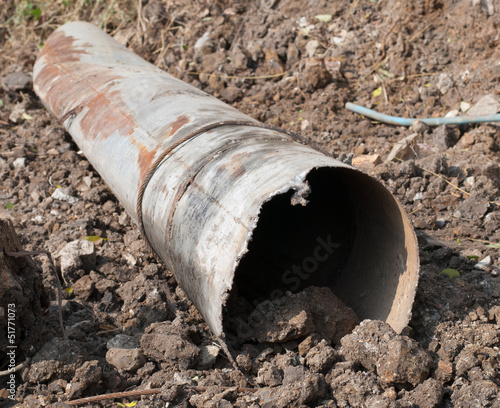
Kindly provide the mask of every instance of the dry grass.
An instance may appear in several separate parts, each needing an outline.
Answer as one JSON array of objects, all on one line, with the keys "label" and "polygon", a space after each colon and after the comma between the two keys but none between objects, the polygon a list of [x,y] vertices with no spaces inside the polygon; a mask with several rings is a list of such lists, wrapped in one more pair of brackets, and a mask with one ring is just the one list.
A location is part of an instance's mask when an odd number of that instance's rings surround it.
[{"label": "dry grass", "polygon": [[[160,63],[168,47],[172,45],[177,30],[173,30],[174,18],[166,18],[167,8],[172,2],[156,1],[154,10],[145,10],[140,0],[6,0],[6,4],[0,11],[0,51],[4,57],[13,62],[19,61],[20,57],[23,53],[23,49],[32,53],[35,48],[41,48],[45,40],[56,28],[65,23],[78,20],[91,22],[100,27],[112,35],[116,35],[121,42],[141,48],[144,44],[148,44],[148,51],[156,51],[155,56],[151,58],[154,62]],[[161,33],[151,28],[157,23],[161,23]]]},{"label": "dry grass", "polygon": [[166,57],[171,49],[186,49],[185,38],[192,38],[191,25],[194,12],[215,6],[208,0],[201,0],[189,2],[182,0],[151,0],[144,5],[142,0],[6,0],[6,4],[0,11],[0,52],[4,60],[30,69],[36,55],[49,35],[62,24],[72,21],[88,21],[100,27],[137,53],[161,68],[167,68]]}]

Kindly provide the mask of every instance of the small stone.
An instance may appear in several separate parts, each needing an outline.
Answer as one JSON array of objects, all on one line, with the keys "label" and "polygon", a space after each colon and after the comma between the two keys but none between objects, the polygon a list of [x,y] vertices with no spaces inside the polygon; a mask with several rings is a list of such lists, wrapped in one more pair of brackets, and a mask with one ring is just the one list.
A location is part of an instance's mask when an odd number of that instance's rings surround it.
[{"label": "small stone", "polygon": [[79,199],[68,194],[64,188],[56,188],[56,190],[52,193],[51,197],[56,200],[64,201],[69,203],[70,204],[75,204],[78,200]]},{"label": "small stone", "polygon": [[239,48],[241,47],[235,47],[234,51],[232,52],[230,56],[231,60],[231,63],[237,71],[238,70],[246,69],[248,64],[248,59],[244,52]]},{"label": "small stone", "polygon": [[468,314],[468,315],[471,321],[474,321],[478,320],[478,315],[474,312],[473,311]]},{"label": "small stone", "polygon": [[430,129],[430,127],[420,120],[414,120],[411,126],[411,130],[414,132],[419,134],[422,135],[429,131]]},{"label": "small stone", "polygon": [[459,110],[455,109],[453,110],[452,110],[446,113],[445,118],[450,118],[459,116],[460,114]]},{"label": "small stone", "polygon": [[383,396],[385,396],[392,400],[396,400],[397,398],[397,393],[395,387],[389,387],[384,391]]},{"label": "small stone", "polygon": [[352,158],[352,165],[355,167],[360,169],[364,171],[368,171],[372,169],[377,165],[382,163],[382,161],[379,154],[374,154],[370,155],[364,155]]},{"label": "small stone", "polygon": [[438,78],[437,87],[441,93],[441,94],[445,95],[453,86],[454,84],[452,79],[449,75],[445,73],[441,73]]},{"label": "small stone", "polygon": [[496,324],[500,324],[500,306],[496,305],[489,309],[488,314],[488,316],[489,320],[494,321],[496,320]]},{"label": "small stone", "polygon": [[424,194],[421,192],[417,192],[413,198],[413,201],[422,200],[424,198]]},{"label": "small stone", "polygon": [[475,140],[473,135],[469,133],[465,133],[461,138],[459,143],[465,148],[469,148],[471,146],[475,143]]},{"label": "small stone", "polygon": [[144,355],[136,348],[132,349],[110,348],[106,354],[106,361],[110,364],[115,367],[119,370],[130,372],[134,372],[145,364],[146,360]]},{"label": "small stone", "polygon": [[439,150],[442,151],[446,150],[456,144],[458,139],[457,134],[455,130],[448,126],[438,126],[433,132],[433,136],[432,138],[434,146]]},{"label": "small stone", "polygon": [[313,58],[307,58],[305,66],[304,74],[302,78],[301,84],[307,92],[314,92],[315,90],[325,88],[332,81],[332,77],[329,71],[327,71],[323,64],[319,61]]},{"label": "small stone", "polygon": [[481,347],[475,344],[467,344],[460,352],[455,359],[455,366],[456,376],[458,377],[466,375],[469,371],[476,366],[480,365],[478,355],[481,354]]},{"label": "small stone", "polygon": [[489,115],[493,115],[500,112],[500,102],[494,94],[489,94],[482,97],[467,111],[467,115],[474,116]]},{"label": "small stone", "polygon": [[216,346],[212,345],[200,346],[200,354],[199,358],[198,367],[201,370],[207,370],[212,368],[219,354],[220,348]]},{"label": "small stone", "polygon": [[68,385],[68,382],[62,379],[58,379],[56,380],[51,382],[48,386],[48,390],[52,393],[57,394],[64,394]]},{"label": "small stone", "polygon": [[22,157],[15,159],[13,163],[13,167],[16,169],[25,168],[26,166],[26,158]]},{"label": "small stone", "polygon": [[76,270],[83,269],[88,273],[95,268],[96,262],[95,246],[92,242],[85,240],[76,240],[67,244],[56,256],[56,258],[60,258],[61,273],[64,279],[71,281],[71,276]]},{"label": "small stone", "polygon": [[486,312],[484,308],[480,306],[476,309],[476,314],[480,317],[486,316]]},{"label": "small stone", "polygon": [[32,220],[35,224],[42,225],[46,222],[45,221],[43,217],[44,216],[38,215],[34,217],[33,216]]},{"label": "small stone", "polygon": [[120,333],[112,338],[105,344],[108,349],[114,348],[129,349],[139,348],[139,341],[135,337]]},{"label": "small stone", "polygon": [[242,96],[242,92],[240,88],[238,87],[233,86],[229,86],[221,90],[221,96],[226,102],[231,103],[235,102],[238,99]]},{"label": "small stone", "polygon": [[417,157],[419,150],[416,140],[419,136],[419,133],[414,133],[397,142],[389,154],[385,162],[388,163],[392,161],[403,160],[407,160],[412,159]]},{"label": "small stone", "polygon": [[196,52],[205,55],[210,54],[214,52],[215,48],[214,44],[210,36],[210,31],[206,31],[196,42],[194,46],[195,53]]},{"label": "small stone", "polygon": [[453,376],[453,365],[451,362],[444,360],[439,360],[438,365],[436,372],[436,378],[440,381],[444,383],[446,383],[452,380]]},{"label": "small stone", "polygon": [[260,342],[269,342],[282,343],[294,340],[306,336],[314,331],[315,329],[310,308],[307,303],[304,304],[296,300],[296,294],[292,297],[288,298],[285,297],[272,301],[267,300],[259,304],[249,316],[249,322],[253,329],[251,332],[253,338]]},{"label": "small stone", "polygon": [[120,225],[124,226],[128,224],[128,220],[129,218],[127,213],[126,212],[122,212],[118,218],[118,221]]},{"label": "small stone", "polygon": [[32,77],[20,71],[18,72],[9,74],[4,77],[2,82],[3,88],[7,91],[13,91],[15,92],[25,90],[31,87],[32,83]]},{"label": "small stone", "polygon": [[114,280],[106,279],[99,279],[95,284],[96,289],[101,293],[104,293],[108,291],[117,287],[118,285]]},{"label": "small stone", "polygon": [[476,269],[485,271],[488,270],[491,263],[491,257],[488,255],[480,261],[474,265],[475,270]]},{"label": "small stone", "polygon": [[475,183],[475,177],[473,176],[469,176],[464,179],[464,186],[468,188],[473,188]]},{"label": "small stone", "polygon": [[89,299],[93,292],[95,287],[94,283],[88,275],[84,275],[84,276],[77,280],[73,285],[73,293],[75,297],[81,300],[85,300]]},{"label": "small stone", "polygon": [[305,47],[306,51],[306,52],[309,58],[311,58],[315,55],[316,51],[320,44],[319,43],[317,40],[309,40]]}]

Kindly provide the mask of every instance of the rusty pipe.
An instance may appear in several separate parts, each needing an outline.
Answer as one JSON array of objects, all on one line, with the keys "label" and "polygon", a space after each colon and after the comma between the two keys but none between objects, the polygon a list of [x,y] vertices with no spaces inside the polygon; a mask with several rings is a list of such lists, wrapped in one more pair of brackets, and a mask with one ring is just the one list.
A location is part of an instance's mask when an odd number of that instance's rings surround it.
[{"label": "rusty pipe", "polygon": [[328,286],[363,318],[375,318],[387,321],[398,332],[408,323],[417,285],[419,264],[416,238],[407,216],[399,203],[381,183],[356,169],[294,141],[285,131],[268,127],[201,91],[171,76],[137,56],[92,24],[75,21],[60,27],[47,39],[34,67],[34,89],[44,104],[67,130],[142,231],[146,240],[166,264],[216,336],[223,335],[224,306],[230,294],[237,290],[248,297],[269,296],[277,291],[297,290],[310,285]]}]

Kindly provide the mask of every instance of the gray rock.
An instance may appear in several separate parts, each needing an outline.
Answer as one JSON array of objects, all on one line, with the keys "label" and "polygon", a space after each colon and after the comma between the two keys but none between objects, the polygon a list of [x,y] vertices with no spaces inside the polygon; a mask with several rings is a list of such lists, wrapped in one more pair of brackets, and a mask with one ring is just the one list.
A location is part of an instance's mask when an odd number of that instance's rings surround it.
[{"label": "gray rock", "polygon": [[210,31],[206,31],[196,42],[194,46],[194,49],[196,53],[200,53],[204,55],[213,53],[215,49],[214,43],[211,37],[211,35]]},{"label": "gray rock", "polygon": [[119,370],[130,372],[135,372],[146,363],[146,359],[139,349],[110,348],[106,354],[106,361],[113,366]]},{"label": "gray rock", "polygon": [[25,168],[26,166],[26,158],[22,157],[15,159],[13,163],[13,167],[16,169]]},{"label": "gray rock", "polygon": [[2,82],[3,88],[7,91],[21,91],[32,87],[32,77],[20,71],[18,72],[9,74],[4,77]]},{"label": "gray rock", "polygon": [[419,150],[416,139],[420,136],[419,133],[414,133],[410,135],[399,141],[394,145],[385,162],[386,163],[390,163],[391,161],[415,159],[419,154]]},{"label": "gray rock", "polygon": [[467,115],[473,116],[488,115],[493,115],[500,112],[500,102],[497,97],[496,98],[493,94],[489,94],[482,97],[467,111]]},{"label": "gray rock", "polygon": [[411,126],[411,128],[413,131],[414,132],[421,135],[424,134],[430,130],[430,127],[420,120],[414,120]]},{"label": "gray rock", "polygon": [[84,269],[87,273],[96,267],[96,256],[94,243],[86,240],[76,240],[68,243],[55,257],[60,259],[61,273],[66,282],[71,281],[71,277],[72,273],[79,269]]},{"label": "gray rock", "polygon": [[452,79],[449,75],[445,73],[441,73],[438,78],[437,87],[441,93],[441,94],[445,95],[453,86],[454,84]]},{"label": "gray rock", "polygon": [[68,194],[64,188],[56,188],[56,190],[52,193],[51,197],[56,200],[64,201],[69,203],[70,204],[75,204],[78,200],[79,199]]},{"label": "gray rock", "polygon": [[484,270],[488,270],[488,269],[490,266],[491,262],[491,258],[490,256],[486,256],[485,258],[481,260],[477,263],[474,266],[475,269]]},{"label": "gray rock", "polygon": [[130,349],[139,348],[139,342],[137,338],[121,333],[115,336],[107,341],[106,345],[108,349],[115,348]]},{"label": "gray rock", "polygon": [[456,131],[448,126],[438,126],[433,132],[433,144],[438,150],[443,151],[448,149],[456,144],[458,140]]},{"label": "gray rock", "polygon": [[211,369],[215,363],[216,360],[219,354],[220,348],[216,346],[212,345],[200,346],[200,354],[199,358],[198,367],[200,370],[204,370]]}]

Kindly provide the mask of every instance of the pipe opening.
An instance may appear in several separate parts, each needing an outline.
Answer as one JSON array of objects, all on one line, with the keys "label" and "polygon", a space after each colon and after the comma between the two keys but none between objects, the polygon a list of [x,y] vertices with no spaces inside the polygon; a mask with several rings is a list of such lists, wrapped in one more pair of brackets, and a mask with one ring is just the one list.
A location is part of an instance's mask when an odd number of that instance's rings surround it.
[{"label": "pipe opening", "polygon": [[366,175],[355,170],[343,168],[320,168],[310,172],[306,179],[310,187],[310,193],[304,197],[307,201],[306,206],[290,204],[299,194],[292,190],[276,196],[263,205],[246,254],[241,260],[236,270],[233,284],[224,313],[225,331],[235,331],[227,324],[236,313],[241,316],[252,311],[257,304],[267,299],[274,300],[283,296],[287,291],[296,293],[310,286],[328,287],[343,301],[356,312],[360,319],[368,318],[385,320],[394,327],[405,323],[406,315],[397,317],[391,321],[390,315],[394,305],[400,306],[402,299],[396,299],[401,277],[407,272],[407,228],[397,203],[390,193],[377,181]]}]

